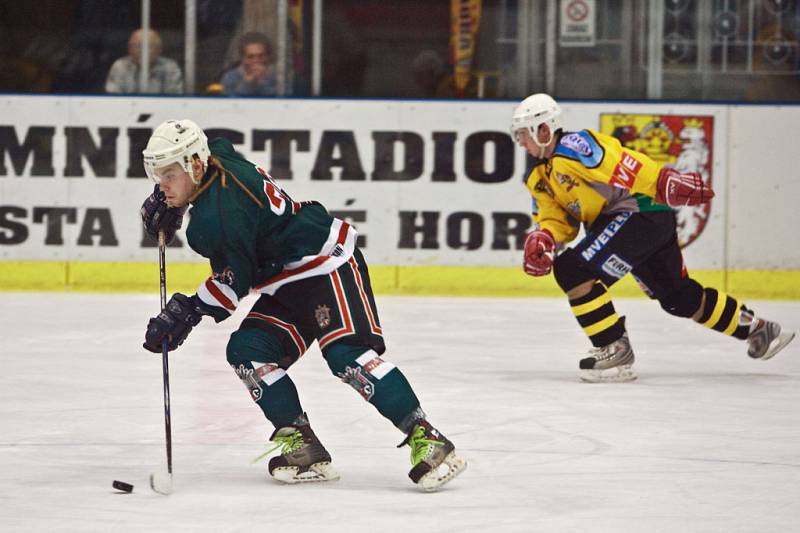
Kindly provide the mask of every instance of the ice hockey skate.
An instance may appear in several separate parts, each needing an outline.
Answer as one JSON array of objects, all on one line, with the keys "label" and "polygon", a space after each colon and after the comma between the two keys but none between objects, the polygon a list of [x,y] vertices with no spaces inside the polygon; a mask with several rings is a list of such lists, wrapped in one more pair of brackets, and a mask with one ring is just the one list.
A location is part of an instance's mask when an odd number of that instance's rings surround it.
[{"label": "ice hockey skate", "polygon": [[748,356],[754,359],[767,360],[771,358],[784,348],[795,336],[795,332],[791,331],[782,331],[781,327],[778,323],[755,318],[749,334],[747,338],[748,348]]},{"label": "ice hockey skate", "polygon": [[457,476],[466,469],[467,463],[463,458],[457,456],[453,444],[437,430],[424,420],[420,420],[404,440],[398,447],[408,444],[411,449],[411,462],[413,466],[409,473],[411,480],[422,490],[426,492],[434,491]]},{"label": "ice hockey skate", "polygon": [[308,423],[277,428],[269,439],[276,444],[258,459],[280,448],[281,454],[270,459],[268,469],[271,476],[281,482],[289,484],[322,481],[331,481],[339,479],[339,473],[331,466],[331,457],[316,436]]},{"label": "ice hockey skate", "polygon": [[579,364],[580,370],[580,377],[582,381],[594,383],[607,382],[623,382],[635,380],[637,377],[632,367],[635,357],[626,331],[621,338],[603,347],[591,349],[588,357],[582,359]]}]

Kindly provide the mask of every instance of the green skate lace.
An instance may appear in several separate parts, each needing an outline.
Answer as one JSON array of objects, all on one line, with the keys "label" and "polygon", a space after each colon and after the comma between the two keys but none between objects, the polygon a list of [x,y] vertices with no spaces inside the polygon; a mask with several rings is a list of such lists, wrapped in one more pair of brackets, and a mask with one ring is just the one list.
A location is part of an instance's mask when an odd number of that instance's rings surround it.
[{"label": "green skate lace", "polygon": [[428,446],[443,446],[443,443],[433,439],[429,439],[425,438],[425,427],[418,425],[408,437],[407,441],[411,449],[411,460],[412,466],[416,466],[418,464],[427,456]]},{"label": "green skate lace", "polygon": [[300,431],[296,431],[286,436],[278,436],[274,437],[273,441],[275,445],[251,461],[251,464],[258,462],[270,455],[276,450],[280,449],[280,454],[283,455],[294,452],[302,446],[304,442],[303,437]]}]

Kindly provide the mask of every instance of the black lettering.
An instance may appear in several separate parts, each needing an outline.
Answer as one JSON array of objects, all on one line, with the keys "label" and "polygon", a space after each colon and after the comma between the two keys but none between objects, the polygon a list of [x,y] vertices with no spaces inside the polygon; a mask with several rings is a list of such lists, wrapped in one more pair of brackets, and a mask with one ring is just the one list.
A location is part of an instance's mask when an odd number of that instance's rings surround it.
[{"label": "black lettering", "polygon": [[117,246],[118,242],[114,230],[110,210],[105,208],[87,208],[78,239],[77,244],[85,246],[93,246],[93,236],[99,236],[99,246]]},{"label": "black lettering", "polygon": [[147,178],[144,168],[142,151],[146,148],[147,143],[152,133],[152,129],[148,128],[128,128],[127,132],[129,143],[128,167],[126,171],[126,177],[131,178]]},{"label": "black lettering", "polygon": [[[465,172],[468,178],[479,183],[498,183],[508,180],[514,173],[514,144],[509,134],[498,132],[487,131],[474,133],[467,137],[465,145]],[[486,172],[486,164],[484,151],[485,143],[492,143],[494,147],[494,171]]]},{"label": "black lettering", "polygon": [[[361,163],[354,136],[353,131],[324,131],[320,143],[315,163],[311,173],[311,180],[333,180],[331,167],[342,167],[341,180],[365,180],[366,176]],[[334,157],[334,152],[337,148],[340,153],[340,157]]]},{"label": "black lettering", "polygon": [[19,143],[13,126],[1,126],[0,131],[0,177],[8,174],[4,163],[6,151],[9,155],[16,175],[22,176],[29,156],[33,151],[33,162],[31,170],[31,176],[54,176],[55,172],[53,165],[53,139],[55,132],[55,127],[30,127],[23,143]]},{"label": "black lettering", "polygon": [[417,248],[416,241],[416,234],[422,233],[422,241],[419,248],[424,249],[439,249],[438,236],[438,223],[440,212],[422,212],[422,225],[416,223],[418,212],[414,211],[400,211],[400,239],[398,244],[398,248],[405,249],[413,249]]},{"label": "black lettering", "polygon": [[23,243],[28,237],[29,231],[26,225],[11,219],[14,218],[23,219],[27,217],[27,210],[21,207],[15,206],[0,206],[0,245],[13,245]]},{"label": "black lettering", "polygon": [[306,152],[310,151],[310,132],[306,130],[253,130],[252,150],[262,150],[267,142],[270,142],[270,167],[267,172],[277,179],[289,180],[293,178],[291,159],[292,152],[291,150],[293,141],[297,150]]},{"label": "black lettering", "polygon": [[[519,250],[523,248],[527,233],[532,223],[531,216],[523,213],[492,213],[494,232],[491,248],[493,250],[508,250],[512,249]],[[513,238],[513,246],[509,243],[509,238]]]},{"label": "black lettering", "polygon": [[[372,133],[375,149],[373,179],[377,181],[408,181],[418,178],[423,173],[424,155],[424,143],[421,136],[412,132],[382,132],[378,131]],[[404,156],[403,167],[396,171],[394,157],[395,143],[401,143],[404,148]]]},{"label": "black lettering", "polygon": [[[480,248],[483,242],[483,235],[484,223],[483,218],[480,214],[472,212],[455,212],[448,216],[446,223],[447,239],[447,245],[451,248],[473,250]],[[462,237],[463,230],[466,221],[466,241]]]},{"label": "black lettering", "polygon": [[76,223],[77,213],[76,208],[53,207],[33,207],[33,223],[40,223],[44,222],[46,228],[45,241],[45,245],[63,245],[63,224],[62,219],[66,218],[67,223]]},{"label": "black lettering", "polygon": [[434,150],[434,166],[432,176],[432,181],[437,182],[452,182],[456,180],[456,175],[454,169],[454,147],[457,136],[455,132],[433,132]]},{"label": "black lettering", "polygon": [[88,128],[84,127],[65,127],[66,145],[66,165],[64,169],[64,177],[70,177],[85,176],[81,162],[83,157],[87,160],[95,177],[114,177],[116,173],[115,167],[116,157],[116,140],[119,132],[119,128],[99,128],[100,146],[96,145]]}]

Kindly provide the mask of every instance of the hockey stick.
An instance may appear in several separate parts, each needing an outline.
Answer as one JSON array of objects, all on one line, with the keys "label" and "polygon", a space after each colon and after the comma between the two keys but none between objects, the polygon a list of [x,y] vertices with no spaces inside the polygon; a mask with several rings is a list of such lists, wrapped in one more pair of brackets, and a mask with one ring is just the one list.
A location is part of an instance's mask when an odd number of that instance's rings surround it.
[{"label": "hockey stick", "polygon": [[[150,474],[150,485],[155,492],[166,495],[172,493],[172,450],[171,427],[170,400],[169,382],[168,351],[167,338],[162,341],[162,360],[165,428],[167,465],[166,472],[159,470]],[[162,313],[166,306],[166,292],[165,237],[164,230],[159,230],[158,237],[160,280],[160,300]]]}]

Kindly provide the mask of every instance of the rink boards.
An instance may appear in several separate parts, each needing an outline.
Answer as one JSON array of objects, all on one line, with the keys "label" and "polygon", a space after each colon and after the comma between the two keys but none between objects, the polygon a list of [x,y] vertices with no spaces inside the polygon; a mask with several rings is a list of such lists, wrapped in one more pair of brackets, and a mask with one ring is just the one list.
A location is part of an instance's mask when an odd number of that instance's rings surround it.
[{"label": "rink boards", "polygon": [[[0,100],[4,110],[0,126],[0,271],[5,289],[150,290],[157,276],[156,251],[143,235],[137,210],[153,186],[143,176],[140,152],[154,126],[168,118],[192,118],[212,135],[226,136],[244,155],[272,174],[295,200],[315,199],[357,228],[378,292],[457,294],[553,295],[558,291],[551,279],[532,280],[519,267],[524,236],[530,225],[531,200],[522,183],[528,167],[524,152],[514,145],[507,128],[515,102],[259,99],[6,96]],[[686,263],[697,276],[733,290],[761,297],[799,298],[800,240],[792,228],[799,221],[791,198],[800,197],[800,188],[789,152],[800,108],[662,103],[563,103],[566,129],[592,128],[619,135],[628,145],[681,168],[701,172],[717,193],[709,208],[679,213]],[[175,290],[194,288],[209,272],[202,259],[185,246],[180,233],[177,246],[168,249],[170,280]],[[624,279],[619,291],[632,295],[639,292],[634,283]],[[754,136],[752,131],[763,131],[763,123],[771,124],[765,135]]]}]

